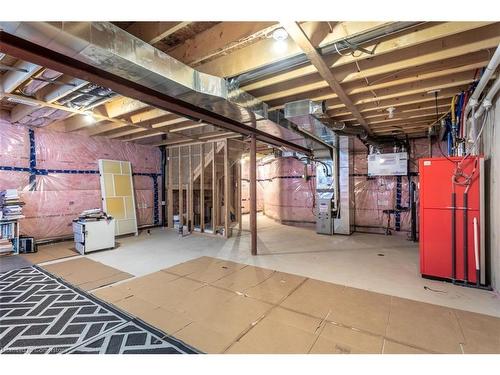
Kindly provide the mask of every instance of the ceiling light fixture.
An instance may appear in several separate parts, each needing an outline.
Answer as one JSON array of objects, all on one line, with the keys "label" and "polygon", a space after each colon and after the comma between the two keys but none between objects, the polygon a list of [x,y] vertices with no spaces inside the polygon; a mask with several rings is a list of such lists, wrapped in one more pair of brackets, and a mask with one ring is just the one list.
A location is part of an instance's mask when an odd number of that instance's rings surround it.
[{"label": "ceiling light fixture", "polygon": [[277,28],[272,32],[272,36],[274,40],[279,41],[283,41],[287,39],[288,38],[288,34],[286,30],[283,28]]}]

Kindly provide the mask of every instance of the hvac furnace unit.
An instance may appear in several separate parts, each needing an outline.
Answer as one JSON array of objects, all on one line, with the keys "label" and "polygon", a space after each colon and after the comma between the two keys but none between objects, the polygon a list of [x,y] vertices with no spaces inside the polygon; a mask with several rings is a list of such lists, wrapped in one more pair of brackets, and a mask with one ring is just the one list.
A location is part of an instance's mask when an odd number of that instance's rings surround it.
[{"label": "hvac furnace unit", "polygon": [[424,158],[419,160],[420,192],[420,270],[423,277],[442,279],[463,284],[479,286],[486,284],[486,272],[484,230],[484,158],[471,156],[465,159],[461,157],[439,158]]}]

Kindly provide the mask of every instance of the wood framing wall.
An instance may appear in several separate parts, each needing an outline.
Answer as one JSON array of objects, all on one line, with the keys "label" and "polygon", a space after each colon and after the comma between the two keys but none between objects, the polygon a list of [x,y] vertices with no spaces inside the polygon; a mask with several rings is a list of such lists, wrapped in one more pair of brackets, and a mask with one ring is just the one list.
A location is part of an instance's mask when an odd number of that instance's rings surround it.
[{"label": "wood framing wall", "polygon": [[[225,139],[221,141],[209,142],[185,146],[167,147],[167,153],[168,157],[166,186],[167,194],[167,227],[172,228],[180,226],[186,226],[189,232],[209,233],[222,235],[226,238],[231,236],[233,229],[241,230],[241,171],[240,158],[246,147],[244,142],[229,139]],[[177,220],[179,226],[175,225]]]}]

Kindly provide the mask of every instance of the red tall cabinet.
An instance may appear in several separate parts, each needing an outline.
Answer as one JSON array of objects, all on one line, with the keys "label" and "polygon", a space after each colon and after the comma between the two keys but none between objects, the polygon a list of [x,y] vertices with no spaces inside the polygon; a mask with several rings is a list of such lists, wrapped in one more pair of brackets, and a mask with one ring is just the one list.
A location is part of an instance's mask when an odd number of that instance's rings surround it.
[{"label": "red tall cabinet", "polygon": [[[482,216],[484,212],[484,158],[467,157],[461,165],[464,174],[469,175],[476,169],[470,184],[466,199],[464,198],[465,186],[455,183],[455,205],[452,196],[453,188],[452,179],[457,163],[461,161],[463,157],[452,157],[448,158],[423,158],[419,160],[419,182],[420,192],[419,197],[420,271],[422,276],[441,279],[461,281],[477,284],[478,278],[481,284],[485,284],[484,218]],[[478,257],[479,273],[476,269],[475,240],[478,245]],[[474,219],[477,221],[477,235],[475,239]],[[455,277],[453,277],[453,255],[455,259]]]}]

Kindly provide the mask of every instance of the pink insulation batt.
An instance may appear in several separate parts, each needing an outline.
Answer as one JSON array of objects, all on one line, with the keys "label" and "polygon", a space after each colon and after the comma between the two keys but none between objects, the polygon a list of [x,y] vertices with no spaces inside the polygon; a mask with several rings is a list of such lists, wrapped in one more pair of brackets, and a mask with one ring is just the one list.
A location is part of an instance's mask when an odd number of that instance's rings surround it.
[{"label": "pink insulation batt", "polygon": [[[37,240],[72,236],[72,222],[82,210],[101,207],[101,196],[99,174],[76,174],[50,173],[46,175],[37,175],[35,183],[36,190],[29,190],[29,172],[8,171],[0,170],[0,189],[17,188],[20,192],[21,199],[25,202],[23,213],[26,217],[20,224],[22,234],[35,237]],[[81,134],[63,133],[37,128],[34,130],[36,149],[36,165],[37,169],[98,170],[98,159],[122,160],[131,162],[133,172],[146,173],[160,173],[160,153],[159,148],[112,140],[100,137],[87,137]],[[18,126],[2,121],[0,125],[0,166],[29,167],[29,142],[28,127]],[[133,176],[138,226],[152,225],[154,223],[153,180],[148,176]],[[160,187],[160,177],[157,183]]]},{"label": "pink insulation batt", "polygon": [[[292,224],[298,224],[315,222],[314,207],[315,177],[308,180],[299,177],[305,174],[304,163],[294,158],[277,158],[264,163],[258,161],[257,174],[257,203],[258,209],[263,211],[265,215],[283,223]],[[353,170],[349,173],[354,174],[353,200],[355,211],[355,225],[358,230],[363,230],[382,232],[387,224],[387,215],[383,214],[383,210],[396,208],[396,184],[397,178],[393,176],[368,178],[367,149],[362,143],[356,140],[354,149],[351,155],[353,159]],[[410,172],[418,172],[418,158],[429,156],[429,143],[427,139],[411,140],[410,165]],[[244,160],[242,166],[242,199],[243,213],[249,212],[249,165],[248,160]],[[401,206],[408,207],[408,200],[409,182],[407,176],[402,176],[402,183]],[[410,212],[401,212],[401,231],[406,232],[410,230]],[[315,175],[314,165],[310,165],[307,170],[309,175]],[[394,229],[395,222],[394,215],[391,215],[391,228]],[[412,176],[410,180],[418,183],[418,176]],[[434,156],[440,156],[435,154],[436,146],[433,145]]]},{"label": "pink insulation batt", "polygon": [[[259,163],[257,170],[257,206],[259,211],[263,211],[265,215],[278,221],[286,223],[297,224],[314,222],[313,206],[315,185],[314,178],[307,181],[301,177],[305,172],[303,163],[293,158],[277,158],[265,163]],[[248,181],[249,171],[249,167],[248,160],[244,160],[242,166],[242,199],[243,213],[249,212],[249,185]],[[314,175],[314,168],[310,165],[307,172],[311,175]]]}]

